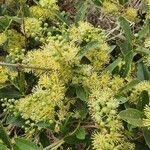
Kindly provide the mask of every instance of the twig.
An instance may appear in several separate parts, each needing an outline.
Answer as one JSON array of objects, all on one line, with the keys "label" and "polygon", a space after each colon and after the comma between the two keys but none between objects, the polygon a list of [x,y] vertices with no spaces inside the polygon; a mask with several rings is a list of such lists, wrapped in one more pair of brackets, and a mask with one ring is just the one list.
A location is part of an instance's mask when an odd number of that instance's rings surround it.
[{"label": "twig", "polygon": [[20,69],[23,68],[35,69],[40,70],[46,70],[50,71],[51,69],[50,68],[42,67],[37,67],[33,65],[29,65],[21,64],[20,63],[14,64],[10,63],[0,62],[0,66],[6,66],[18,68]]},{"label": "twig", "polygon": [[44,149],[44,150],[57,149],[59,147],[65,142],[64,139],[62,139],[58,141],[57,142],[50,145],[45,148]]}]

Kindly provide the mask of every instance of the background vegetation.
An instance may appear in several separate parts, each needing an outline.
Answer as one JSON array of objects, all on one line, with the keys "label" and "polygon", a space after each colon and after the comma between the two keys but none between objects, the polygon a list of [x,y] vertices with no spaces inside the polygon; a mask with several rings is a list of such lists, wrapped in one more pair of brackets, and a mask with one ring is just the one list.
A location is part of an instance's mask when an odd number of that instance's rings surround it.
[{"label": "background vegetation", "polygon": [[150,107],[149,103],[150,91],[150,0],[46,0],[1,0],[0,3],[0,100],[0,150],[57,150],[55,149],[71,150],[146,150],[150,149]]}]

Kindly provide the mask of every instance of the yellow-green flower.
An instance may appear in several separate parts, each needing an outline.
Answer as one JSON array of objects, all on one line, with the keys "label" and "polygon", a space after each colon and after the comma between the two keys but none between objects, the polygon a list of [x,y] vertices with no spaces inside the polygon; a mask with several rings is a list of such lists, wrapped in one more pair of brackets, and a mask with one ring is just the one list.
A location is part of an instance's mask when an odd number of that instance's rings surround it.
[{"label": "yellow-green flower", "polygon": [[43,8],[46,8],[51,10],[51,12],[58,10],[57,0],[40,0],[39,3]]},{"label": "yellow-green flower", "polygon": [[135,145],[131,143],[128,142],[124,136],[119,133],[108,133],[104,130],[103,132],[97,132],[92,135],[92,141],[93,149],[96,150],[128,150],[126,149],[131,150],[135,150]]},{"label": "yellow-green flower", "polygon": [[120,145],[121,140],[123,140],[122,135],[118,133],[116,133],[108,134],[106,131],[106,134],[104,130],[104,133],[100,132],[94,133],[92,136],[93,141],[92,139],[93,144],[92,142],[93,148],[95,150],[113,150],[119,145]]},{"label": "yellow-green flower", "polygon": [[0,84],[3,84],[10,79],[12,79],[12,80],[18,75],[17,72],[9,70],[8,68],[0,66]]},{"label": "yellow-green flower", "polygon": [[150,0],[145,0],[148,5],[150,5]]},{"label": "yellow-green flower", "polygon": [[7,37],[5,33],[0,33],[0,46],[1,46],[7,41]]},{"label": "yellow-green flower", "polygon": [[97,28],[96,28],[91,24],[87,22],[82,22],[83,21],[79,22],[79,23],[78,27],[74,25],[73,25],[69,28],[69,32],[68,30],[70,36],[69,36],[72,41],[82,43],[84,41],[88,42],[93,41],[97,41],[101,43],[104,43],[104,41],[106,38],[103,31],[101,30],[103,29]]},{"label": "yellow-green flower", "polygon": [[113,2],[109,1],[110,0],[105,0],[103,3],[102,9],[105,13],[112,14],[110,13],[114,14],[118,13],[119,9],[118,5]]},{"label": "yellow-green flower", "polygon": [[148,55],[146,59],[146,62],[149,67],[150,65],[150,55]]},{"label": "yellow-green flower", "polygon": [[150,128],[150,106],[148,104],[146,107],[145,105],[144,113],[146,118],[144,119],[143,120],[143,125],[146,127]]},{"label": "yellow-green flower", "polygon": [[25,37],[21,34],[16,31],[17,30],[12,29],[7,31],[7,36],[8,40],[7,49],[5,49],[9,52],[12,52],[13,54],[13,50],[14,52],[16,48],[17,48],[21,50],[25,47]]},{"label": "yellow-green flower", "polygon": [[34,37],[39,35],[40,37],[42,33],[41,21],[37,20],[39,19],[26,17],[24,20],[24,25],[21,26],[21,29],[23,33],[27,35],[27,37],[31,37],[30,36]]},{"label": "yellow-green flower", "polygon": [[125,12],[125,17],[130,21],[134,21],[136,18],[138,14],[137,13],[137,9],[130,7],[128,7]]},{"label": "yellow-green flower", "polygon": [[150,36],[146,38],[144,42],[144,46],[147,48],[150,48]]},{"label": "yellow-green flower", "polygon": [[29,8],[30,14],[31,16],[35,18],[39,18],[45,20],[50,18],[54,16],[55,14],[55,12],[53,11],[50,10],[52,9],[48,9],[38,6],[32,6]]},{"label": "yellow-green flower", "polygon": [[0,84],[3,84],[4,83],[8,80],[7,69],[0,66]]},{"label": "yellow-green flower", "polygon": [[143,81],[141,82],[134,87],[132,91],[130,96],[129,97],[130,102],[134,102],[137,103],[140,97],[140,95],[143,91],[147,91],[150,96],[150,82],[148,81]]},{"label": "yellow-green flower", "polygon": [[[38,122],[43,121],[47,121],[51,123],[55,121],[55,114],[56,116],[55,107],[58,106],[59,108],[59,104],[61,107],[62,103],[62,99],[64,98],[64,92],[63,88],[58,86],[59,87],[54,89],[56,90],[44,90],[38,89],[32,94],[21,99],[17,101],[15,105],[15,109],[18,110],[21,115],[24,119],[30,119],[33,121]],[[52,88],[56,85],[54,84]]]},{"label": "yellow-green flower", "polygon": [[[28,72],[31,71],[36,74],[38,74],[45,71],[47,69],[48,71],[53,70],[58,70],[60,66],[59,64],[52,55],[51,51],[48,49],[43,50],[39,49],[40,50],[29,51],[25,57],[23,61],[23,64],[29,65],[30,67],[30,65],[34,67],[33,68],[29,69],[24,70]],[[45,68],[45,70],[35,69],[34,68],[35,67],[44,68]]]},{"label": "yellow-green flower", "polygon": [[99,49],[93,49],[89,50],[89,51],[86,56],[87,56],[87,58],[91,61],[91,65],[95,68],[94,69],[99,71],[100,70],[109,62],[110,56],[108,51],[109,49],[108,45],[105,43],[101,45]]}]

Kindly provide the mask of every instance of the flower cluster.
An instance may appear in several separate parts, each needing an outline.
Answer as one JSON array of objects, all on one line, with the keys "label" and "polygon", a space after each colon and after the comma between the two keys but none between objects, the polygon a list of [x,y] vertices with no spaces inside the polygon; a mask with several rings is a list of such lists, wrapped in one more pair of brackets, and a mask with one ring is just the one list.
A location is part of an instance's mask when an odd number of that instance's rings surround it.
[{"label": "flower cluster", "polygon": [[117,14],[119,12],[119,8],[117,3],[113,2],[110,0],[106,0],[103,2],[103,6],[102,9],[105,13],[112,14],[110,13]]},{"label": "flower cluster", "polygon": [[138,13],[138,9],[133,7],[134,6],[130,6],[130,4],[127,6],[123,4],[121,4],[121,2],[113,0],[104,0],[102,3],[102,12],[103,12],[108,15],[112,15],[115,16],[119,15],[119,16],[121,15],[125,17],[125,18],[131,22],[133,22],[137,20],[138,20],[137,18],[138,14],[137,11]]},{"label": "flower cluster", "polygon": [[0,65],[0,84],[4,84],[5,82],[9,80],[13,80],[17,75],[17,72],[11,70],[5,67],[1,67]]},{"label": "flower cluster", "polygon": [[22,117],[27,120],[28,119],[30,119],[36,122],[36,123],[42,121],[47,121],[51,123],[53,123],[55,115],[55,108],[58,104],[59,107],[59,104],[63,98],[64,94],[63,87],[59,87],[59,90],[58,88],[54,91],[42,90],[38,89],[38,90],[34,92],[35,93],[19,100],[16,104],[15,108],[20,112]]},{"label": "flower cluster", "polygon": [[31,16],[31,17],[39,19],[37,18],[40,18],[40,20],[45,20],[51,18],[54,14],[55,13],[51,11],[51,10],[43,8],[39,6],[33,6],[29,8],[29,9]]},{"label": "flower cluster", "polygon": [[96,150],[113,150],[111,149],[116,150],[126,150],[126,149],[130,150],[134,150],[135,148],[134,144],[130,143],[126,141],[125,140],[121,134],[117,133],[115,133],[107,134],[107,131],[105,134],[105,131],[102,132],[104,133],[99,132],[95,133],[94,134],[92,138],[93,138],[93,149]]},{"label": "flower cluster", "polygon": [[42,22],[35,18],[31,18],[27,17],[26,19],[25,17],[24,24],[22,24],[21,29],[24,34],[24,31],[27,36],[27,37],[31,37],[29,36],[34,37],[37,35],[41,35],[42,33],[42,26],[41,28]]},{"label": "flower cluster", "polygon": [[2,103],[2,107],[6,108],[8,109],[4,109],[4,112],[8,110],[10,111],[14,111],[15,106],[14,108],[15,99],[9,99],[5,98],[0,100]]},{"label": "flower cluster", "polygon": [[21,50],[18,48],[14,48],[16,49],[10,50],[9,55],[7,55],[8,61],[9,59],[12,63],[21,62],[24,58],[25,49],[21,49]]},{"label": "flower cluster", "polygon": [[[31,29],[33,30],[35,26],[36,28],[34,31],[37,30],[37,29],[39,25],[38,21],[36,20],[35,19],[35,18],[40,20],[45,21],[47,19],[53,19],[59,9],[57,4],[57,0],[40,0],[38,3],[38,5],[34,5],[30,7],[29,8],[30,17],[33,19],[28,20],[27,22],[26,20],[26,24],[25,26],[27,25],[28,27],[28,21],[29,21],[30,24],[29,25],[30,28],[32,24],[34,27]],[[36,27],[36,22],[38,25]],[[36,21],[35,23],[34,25],[34,21]]]},{"label": "flower cluster", "polygon": [[136,18],[137,20],[137,9],[136,9],[132,7],[128,7],[126,10],[125,14],[125,18],[129,20],[130,21],[135,21]]},{"label": "flower cluster", "polygon": [[2,33],[0,33],[0,46],[1,46],[7,41],[7,37],[6,34]]},{"label": "flower cluster", "polygon": [[54,13],[57,9],[58,10],[57,0],[40,0],[39,3],[43,8],[46,8],[51,10],[52,13],[54,10]]},{"label": "flower cluster", "polygon": [[141,94],[143,91],[147,91],[149,96],[150,96],[150,92],[149,94],[150,90],[150,82],[148,81],[143,81],[141,82],[135,86],[131,93],[129,97],[130,102],[137,103],[139,99]]},{"label": "flower cluster", "polygon": [[86,56],[87,56],[87,58],[91,61],[91,65],[93,66],[95,70],[101,70],[104,66],[104,65],[109,63],[109,60],[110,56],[108,51],[109,49],[108,45],[106,43],[102,44],[98,49],[92,49],[88,52]]},{"label": "flower cluster", "polygon": [[[52,58],[51,51],[47,49],[43,50],[39,49],[40,50],[30,51],[29,51],[23,60],[23,64],[30,65],[28,64],[32,64],[34,67],[43,68],[44,68],[48,70],[55,70],[59,69],[59,63],[56,61],[55,60],[53,56]],[[42,72],[40,71],[44,72],[43,71],[39,69],[40,70],[36,69],[26,69],[27,73],[28,72],[32,71],[33,73],[38,74]]]},{"label": "flower cluster", "polygon": [[71,40],[75,41],[73,42],[77,42],[81,43],[85,41],[86,42],[93,41],[97,41],[101,43],[102,45],[105,41],[103,40],[106,38],[104,32],[99,28],[95,28],[94,26],[87,22],[79,22],[79,24],[77,28],[75,25],[72,25],[72,26],[69,30]]},{"label": "flower cluster", "polygon": [[146,62],[149,67],[150,65],[150,55],[148,55],[146,59]]},{"label": "flower cluster", "polygon": [[148,5],[150,5],[150,0],[145,0]]},{"label": "flower cluster", "polygon": [[0,82],[1,84],[6,82],[8,80],[7,69],[7,68],[0,67]]},{"label": "flower cluster", "polygon": [[144,40],[144,45],[146,48],[150,48],[150,36],[146,37],[145,42]]},{"label": "flower cluster", "polygon": [[8,30],[6,34],[8,42],[6,49],[9,53],[11,51],[12,53],[14,49],[15,51],[15,48],[17,48],[21,49],[25,47],[25,37],[21,34],[16,31],[17,30],[11,29],[12,30]]},{"label": "flower cluster", "polygon": [[143,119],[143,124],[144,126],[149,128],[150,126],[150,106],[148,104],[146,107],[145,105],[144,113],[146,117],[147,118]]},{"label": "flower cluster", "polygon": [[[119,105],[119,103],[115,96],[119,90],[119,89],[125,85],[124,80],[118,76],[114,76],[113,79],[109,73],[105,73],[99,76],[97,73],[94,73],[83,82],[85,87],[86,85],[90,90],[90,92],[88,102],[90,112],[92,117],[95,122],[99,127],[99,132],[94,133],[92,137],[93,139],[93,147],[95,150],[99,150],[99,149],[103,150],[110,149],[114,149],[118,150],[123,148],[125,143],[126,143],[127,147],[133,149],[134,149],[134,145],[128,143],[124,136],[122,132],[123,130],[123,126],[120,120],[117,115],[118,111],[117,109]],[[122,140],[124,140],[124,143],[122,143]]]},{"label": "flower cluster", "polygon": [[148,67],[149,65],[150,67],[150,56],[149,52],[150,48],[150,36],[149,35],[147,36],[146,37],[144,41],[144,47],[147,52],[147,55],[143,58],[146,58],[144,60]]},{"label": "flower cluster", "polygon": [[5,51],[7,51],[8,54],[7,57],[8,60],[13,63],[21,61],[23,59],[25,50],[23,49],[25,46],[25,37],[19,33],[15,30],[9,30],[5,33],[1,33],[0,36],[1,41],[0,42],[0,46],[2,46]]},{"label": "flower cluster", "polygon": [[[93,1],[93,5],[98,3],[100,6],[94,10],[99,12],[100,17],[96,24],[89,23],[87,19],[94,18],[89,14],[86,21],[82,20],[78,21],[79,14],[71,20],[66,19],[73,16],[67,13],[61,12],[65,4],[59,9],[58,5],[62,5],[63,1],[51,0],[40,0],[36,1],[17,1],[18,7],[17,18],[13,17],[8,18],[8,25],[0,31],[0,48],[2,48],[2,57],[5,62],[1,63],[4,66],[0,68],[0,84],[13,88],[20,94],[11,98],[2,98],[0,103],[2,103],[3,111],[16,119],[20,118],[22,123],[20,126],[25,132],[25,136],[32,137],[38,133],[50,132],[49,138],[54,135],[54,141],[65,136],[65,140],[72,135],[80,140],[80,132],[84,128],[83,132],[91,137],[92,148],[95,150],[134,150],[136,146],[128,141],[130,136],[126,132],[130,126],[126,120],[125,126],[121,119],[120,110],[130,108],[136,108],[145,93],[150,97],[150,82],[147,80],[142,80],[138,77],[148,77],[149,73],[147,73],[150,65],[150,57],[149,53],[150,45],[150,40],[149,33],[145,33],[150,29],[144,24],[141,32],[139,29],[143,23],[140,19],[145,14],[148,21],[149,14],[147,10],[140,12],[140,3],[133,5],[129,2],[112,0],[104,0],[100,2]],[[145,118],[143,121],[144,127],[150,127],[150,107],[149,105],[144,108]],[[110,27],[106,32],[99,26],[99,22],[101,22],[102,18],[106,19]],[[147,70],[142,72],[139,73],[141,61]],[[137,50],[139,45],[144,47],[144,50]],[[17,72],[13,71],[12,66],[17,68]],[[69,143],[65,148],[70,150]],[[87,11],[88,7],[91,3],[87,1]],[[149,4],[149,0],[145,0],[146,4]],[[142,15],[138,18],[138,12]],[[134,30],[132,35],[130,28]],[[133,80],[138,78],[142,81]],[[23,13],[21,7],[25,8]],[[10,0],[7,4],[14,1]],[[81,17],[85,17],[83,13]],[[124,18],[118,20],[119,17]],[[47,130],[43,130],[46,126]],[[142,76],[143,73],[147,74]],[[75,20],[75,23],[71,23]],[[5,65],[10,67],[4,67]]]},{"label": "flower cluster", "polygon": [[[47,33],[46,42],[41,48],[29,51],[21,58],[24,65],[29,66],[25,70],[25,72],[32,73],[39,78],[38,79],[37,85],[33,88],[32,93],[18,100],[14,104],[14,113],[22,116],[23,119],[28,120],[36,124],[43,121],[55,124],[56,130],[54,131],[59,131],[59,126],[64,119],[68,112],[70,108],[70,104],[73,103],[72,98],[66,97],[66,92],[70,83],[73,85],[81,83],[82,84],[86,83],[91,74],[94,70],[98,72],[103,69],[105,65],[109,62],[109,47],[105,41],[105,36],[102,30],[97,28],[86,22],[80,22],[80,27],[72,26],[66,30],[64,25],[62,25],[62,28],[54,28],[55,31],[59,32],[59,34],[53,35],[54,31]],[[39,30],[41,25],[39,20],[32,18],[25,18],[25,31],[28,36],[36,35],[40,34],[41,30]],[[82,64],[81,60],[83,56],[80,53],[84,42],[88,43],[98,41],[98,48],[91,48],[85,55],[89,62],[89,64]],[[110,102],[104,104],[107,110],[107,105],[113,109],[108,113],[113,114],[117,114],[115,109],[118,105],[115,100],[108,91],[104,96],[104,100],[108,94],[108,99],[111,98]],[[115,83],[119,81],[122,85],[124,83],[117,75],[109,86],[116,90],[119,86]],[[18,61],[18,57],[20,58],[19,48],[14,53],[9,55],[12,60]],[[77,39],[76,35],[81,38]],[[91,113],[95,116],[91,109]],[[92,104],[89,100],[89,105]],[[106,81],[108,85],[109,81]],[[114,122],[111,119],[110,122]],[[19,56],[16,58],[15,56]],[[112,77],[108,77],[109,79]],[[95,103],[99,103],[98,101]]]}]

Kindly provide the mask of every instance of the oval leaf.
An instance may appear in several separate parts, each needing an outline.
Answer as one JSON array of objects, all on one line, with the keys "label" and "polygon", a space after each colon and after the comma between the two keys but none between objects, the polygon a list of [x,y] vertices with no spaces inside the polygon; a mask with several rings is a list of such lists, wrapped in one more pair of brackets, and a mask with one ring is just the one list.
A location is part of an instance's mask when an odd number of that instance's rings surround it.
[{"label": "oval leaf", "polygon": [[85,135],[86,135],[85,129],[80,127],[80,129],[79,127],[77,131],[76,132],[76,137],[79,139],[84,140],[85,139]]},{"label": "oval leaf", "polygon": [[142,117],[143,119],[143,113],[140,111],[136,109],[129,108],[129,109],[124,110],[119,113],[120,118],[130,124],[137,127],[141,127],[143,124]]},{"label": "oval leaf", "polygon": [[77,86],[76,88],[76,92],[77,98],[81,99],[82,101],[86,101],[87,99],[87,94],[84,88],[80,86]]},{"label": "oval leaf", "polygon": [[3,142],[6,146],[7,144],[7,147],[11,149],[12,147],[10,139],[5,130],[1,123],[0,124],[0,138]]},{"label": "oval leaf", "polygon": [[27,140],[19,138],[16,138],[15,141],[16,141],[16,145],[19,150],[41,150],[37,145]]},{"label": "oval leaf", "polygon": [[143,128],[143,132],[146,143],[150,149],[150,130],[147,128]]}]

